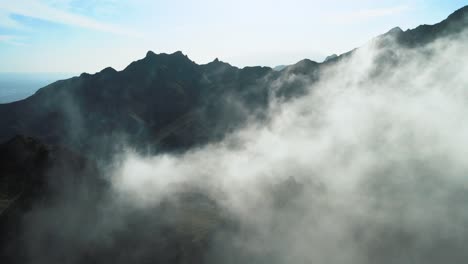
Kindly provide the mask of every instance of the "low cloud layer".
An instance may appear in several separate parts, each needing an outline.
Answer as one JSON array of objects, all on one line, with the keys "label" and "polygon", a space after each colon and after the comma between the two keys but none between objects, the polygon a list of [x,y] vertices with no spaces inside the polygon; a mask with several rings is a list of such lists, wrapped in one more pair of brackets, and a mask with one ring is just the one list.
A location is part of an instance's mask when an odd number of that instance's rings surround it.
[{"label": "low cloud layer", "polygon": [[[154,228],[157,221],[176,226],[176,233],[193,232],[192,243],[200,233],[214,231],[203,247],[200,259],[209,263],[433,263],[460,262],[468,258],[465,248],[468,239],[467,180],[468,164],[465,159],[468,155],[468,71],[466,37],[464,33],[454,38],[441,40],[424,47],[409,49],[400,47],[388,36],[373,41],[338,63],[323,67],[320,80],[311,85],[307,95],[286,102],[272,101],[269,121],[264,123],[253,122],[219,142],[195,149],[183,154],[163,154],[155,156],[143,156],[131,151],[119,154],[107,177],[112,186],[105,198],[90,210],[77,197],[28,216],[36,225],[24,234],[29,237],[49,235],[57,247],[51,255],[50,249],[30,239],[27,248],[35,263],[67,260],[71,263],[82,261],[83,252],[91,255],[95,252],[114,256],[117,260],[143,263],[158,254],[169,254],[158,241],[166,233]],[[52,228],[46,220],[68,214],[75,216]],[[63,208],[73,208],[72,214]],[[183,244],[181,236],[176,243]]]}]

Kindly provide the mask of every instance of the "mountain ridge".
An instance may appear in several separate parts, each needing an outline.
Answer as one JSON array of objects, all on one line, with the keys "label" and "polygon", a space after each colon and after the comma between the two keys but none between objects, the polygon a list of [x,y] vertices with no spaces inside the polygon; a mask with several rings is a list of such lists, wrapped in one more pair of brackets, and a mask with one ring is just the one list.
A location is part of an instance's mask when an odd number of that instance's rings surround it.
[{"label": "mountain ridge", "polygon": [[[173,195],[154,207],[135,210],[119,203],[114,207],[108,200],[119,200],[113,192],[107,198],[109,165],[121,164],[118,155],[130,149],[143,154],[185,152],[204,144],[218,141],[226,135],[253,120],[257,123],[267,122],[271,99],[286,101],[304,94],[320,79],[321,73],[352,54],[356,49],[320,63],[307,59],[302,60],[279,71],[259,66],[239,68],[217,59],[199,66],[180,51],[170,54],[157,54],[149,50],[144,57],[131,63],[121,72],[109,67],[93,74],[86,73],[47,85],[26,99],[0,106],[0,182],[0,231],[0,258],[3,263],[51,263],[40,260],[42,255],[56,263],[66,262],[75,263],[209,263],[203,257],[213,251],[212,245],[222,244],[245,227],[224,211],[216,199],[195,189]],[[358,228],[350,233],[353,238],[370,244],[368,263],[394,263],[402,260],[401,254],[417,249],[411,232],[396,225],[375,225],[350,217],[352,222],[358,220]],[[266,214],[267,221],[284,219],[287,226],[297,220],[281,209],[298,208],[299,218],[307,208],[322,204],[321,196],[304,196],[302,189],[307,182],[295,182],[294,173],[302,171],[295,168],[285,185],[271,186],[275,214]],[[467,28],[466,21],[468,8],[464,8],[449,16],[451,22],[441,22],[443,26],[425,27],[404,31],[397,27],[376,38],[383,46],[388,36],[410,49]],[[450,241],[443,237],[436,244],[441,250],[431,247],[422,251],[423,258],[439,260],[448,256],[461,260],[466,259],[463,248],[465,240]],[[395,192],[403,182],[396,173],[389,172],[379,163],[379,170],[369,172],[378,175],[381,167],[385,177],[390,179],[379,186],[372,181],[365,189],[377,189],[378,197],[387,197],[386,192]],[[270,252],[266,252],[265,259],[254,257],[265,253],[236,247],[244,241],[235,239],[235,247],[227,261],[249,263],[251,253],[257,263],[271,263]],[[402,203],[390,200],[389,211],[402,221],[398,208]],[[372,215],[377,214],[377,222],[382,223],[381,204],[372,202]],[[313,192],[328,194],[327,186],[314,181]],[[383,72],[399,65],[383,56]],[[119,222],[116,229],[100,234],[114,218]],[[411,197],[408,207],[414,206],[415,188],[404,188]],[[70,251],[58,252],[62,259],[46,255],[69,247]],[[420,229],[424,242],[433,237],[424,229]],[[272,152],[289,150],[283,146],[269,146]],[[349,167],[343,167],[343,171],[333,169],[331,173],[347,175]],[[336,231],[336,222],[332,221],[332,227],[320,239]],[[337,152],[337,158],[349,164],[347,156]],[[428,182],[421,182],[425,191],[420,197],[426,199]],[[299,206],[298,197],[306,198],[307,207]],[[350,208],[365,199],[351,199]],[[407,170],[406,156],[403,156],[406,172],[412,175],[416,170]],[[294,167],[298,165],[294,159],[286,159]],[[437,181],[433,190],[445,187]],[[136,255],[126,254],[134,248],[138,249]],[[291,230],[279,228],[261,230],[274,231]],[[431,169],[423,169],[422,173],[430,175]],[[417,158],[417,168],[425,166]],[[462,197],[457,192],[455,196],[458,202]],[[312,145],[304,145],[304,153]],[[264,214],[260,208],[253,213]],[[250,223],[244,231],[251,232]],[[81,240],[81,234],[87,232],[85,239]],[[380,145],[382,140],[379,136],[376,145]],[[106,161],[116,158],[116,163]],[[438,202],[441,194],[436,192]],[[382,74],[376,70],[371,74]],[[386,125],[383,129],[394,129]],[[452,222],[446,223],[452,229]],[[272,166],[273,171],[280,166]],[[358,206],[358,216],[362,213]],[[457,239],[460,230],[456,229]]]},{"label": "mountain ridge", "polygon": [[[318,81],[320,71],[353,53],[356,49],[321,62],[304,59],[279,71],[269,67],[255,66],[239,68],[217,59],[205,64],[197,64],[181,51],[157,54],[149,50],[144,57],[131,63],[120,72],[109,66],[93,74],[86,73],[47,85],[26,99],[7,104],[0,104],[0,114],[5,117],[0,122],[0,141],[4,141],[18,134],[36,137],[48,143],[57,143],[71,145],[79,149],[87,149],[86,142],[95,141],[89,145],[95,145],[102,141],[101,136],[132,138],[140,142],[151,142],[164,127],[170,125],[189,112],[199,113],[193,116],[192,129],[201,135],[169,135],[167,145],[186,148],[198,142],[205,142],[220,137],[252,116],[262,117],[268,107],[268,98],[273,95],[288,98],[303,94],[306,86]],[[424,45],[438,38],[457,33],[468,27],[468,6],[459,9],[440,22],[431,26],[423,25],[404,31],[397,26],[375,39],[391,36],[399,43],[410,48],[420,45]],[[288,76],[303,76],[303,81],[299,78],[291,83],[282,83],[273,90],[271,83]],[[95,135],[99,135],[94,141]]]}]

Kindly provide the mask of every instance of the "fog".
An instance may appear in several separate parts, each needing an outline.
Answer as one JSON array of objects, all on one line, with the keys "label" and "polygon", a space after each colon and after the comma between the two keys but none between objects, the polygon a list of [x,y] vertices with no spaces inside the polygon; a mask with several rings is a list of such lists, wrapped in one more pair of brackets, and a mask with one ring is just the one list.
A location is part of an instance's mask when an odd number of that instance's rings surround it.
[{"label": "fog", "polygon": [[[98,202],[92,202],[91,196],[71,197],[33,211],[25,218],[26,258],[31,263],[76,263],[85,261],[87,256],[95,254],[116,263],[147,263],[169,252],[160,240],[167,237],[159,226],[174,226],[177,234],[175,244],[202,253],[182,253],[201,258],[184,260],[190,263],[453,263],[468,259],[465,248],[468,238],[468,182],[466,178],[468,170],[468,89],[467,37],[464,33],[448,39],[441,39],[426,46],[411,49],[399,46],[390,35],[375,39],[337,62],[322,64],[319,82],[311,83],[306,95],[290,100],[282,100],[272,96],[267,122],[253,120],[221,141],[198,147],[181,154],[143,155],[129,148],[122,153],[117,153],[105,176],[109,186]],[[305,77],[285,71],[282,83]],[[182,242],[185,232],[191,242]],[[168,256],[159,262],[172,261]]]}]

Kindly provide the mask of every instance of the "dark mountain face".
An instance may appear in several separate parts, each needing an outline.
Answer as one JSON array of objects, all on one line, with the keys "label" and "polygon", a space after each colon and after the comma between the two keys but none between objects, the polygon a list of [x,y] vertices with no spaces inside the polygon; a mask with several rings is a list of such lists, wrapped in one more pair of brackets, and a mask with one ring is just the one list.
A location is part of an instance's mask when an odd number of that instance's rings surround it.
[{"label": "dark mountain face", "polygon": [[[261,118],[268,107],[269,98],[276,96],[287,98],[299,95],[309,86],[317,81],[321,70],[349,55],[345,54],[320,64],[306,59],[287,67],[279,72],[267,67],[248,67],[240,69],[218,60],[204,65],[198,65],[180,52],[158,55],[150,51],[145,58],[134,62],[120,72],[107,68],[93,75],[84,73],[78,77],[56,82],[41,89],[31,97],[15,103],[0,105],[1,120],[0,141],[4,141],[19,133],[36,137],[48,143],[58,143],[67,145],[79,151],[89,150],[103,152],[112,151],[112,142],[124,142],[138,148],[171,149],[185,149],[191,146],[218,139],[251,117]],[[447,20],[432,26],[424,25],[411,30],[403,31],[397,27],[383,36],[394,36],[398,42],[411,47],[424,45],[438,38],[458,33],[467,26],[467,8],[462,8],[449,16]],[[387,64],[391,61],[391,54],[381,60]],[[291,78],[290,82],[280,81]]]},{"label": "dark mountain face", "polygon": [[[0,171],[0,256],[3,263],[47,263],[51,260],[61,263],[205,263],[206,254],[214,243],[234,257],[245,262],[270,263],[272,259],[258,257],[255,252],[244,252],[241,247],[229,239],[232,232],[238,231],[238,222],[220,208],[219,204],[202,190],[194,189],[181,190],[176,195],[147,210],[135,208],[125,211],[107,191],[109,187],[103,176],[110,169],[106,162],[114,158],[115,153],[129,147],[146,153],[184,152],[207,143],[221,140],[226,135],[253,120],[260,123],[269,121],[269,108],[274,100],[285,101],[299,97],[312,89],[325,71],[354,54],[355,50],[319,63],[306,59],[277,71],[267,67],[248,67],[240,69],[218,60],[200,66],[180,52],[169,54],[156,54],[150,51],[143,59],[133,62],[122,71],[107,68],[95,74],[86,74],[53,83],[41,89],[28,99],[8,104],[0,104],[0,143]],[[382,46],[390,45],[389,39],[408,49],[420,47],[442,38],[458,34],[468,28],[468,7],[457,11],[439,24],[422,26],[406,31],[396,28],[375,39]],[[400,255],[400,251],[390,252],[383,250],[408,241],[404,230],[386,230],[381,234],[391,238],[381,243],[371,242],[371,260],[380,261],[383,255]],[[294,203],[303,186],[289,179],[285,184],[273,188],[278,209]],[[387,74],[399,66],[399,58],[391,47],[377,58],[376,67],[369,72],[369,80]],[[27,253],[37,259],[25,259],[22,249],[29,243],[35,244]],[[59,234],[56,227],[62,219],[70,228]],[[101,219],[118,218],[121,222],[109,224]],[[125,253],[128,248],[138,248],[134,255]],[[74,241],[69,245],[61,245],[66,237]],[[104,243],[94,238],[95,234],[105,237]],[[365,236],[359,229],[355,236]],[[317,193],[324,192],[323,188],[317,187]],[[65,249],[57,253],[55,248]],[[69,254],[77,259],[68,259]]]},{"label": "dark mountain face", "polygon": [[[10,104],[0,105],[0,114],[5,117],[1,121],[0,139],[5,140],[16,134],[26,134],[39,138],[45,142],[65,144],[81,150],[96,146],[101,142],[119,138],[133,145],[150,144],[155,145],[168,138],[170,148],[186,147],[220,135],[229,127],[238,125],[249,114],[266,108],[269,94],[267,87],[270,79],[274,77],[271,68],[254,67],[239,69],[218,61],[203,65],[197,65],[180,52],[157,55],[149,51],[144,59],[131,63],[125,70],[118,72],[109,67],[93,75],[86,74],[66,80],[57,82],[43,88],[28,99]],[[173,133],[176,128],[191,126],[180,130],[181,136]],[[171,131],[164,131],[168,126],[173,127]],[[191,130],[190,134],[184,133],[187,129]],[[222,120],[225,124],[217,125]]]},{"label": "dark mountain face", "polygon": [[462,31],[468,26],[468,7],[463,7],[452,14],[445,20],[437,24],[433,25],[421,25],[416,28],[405,31],[400,30],[396,32],[397,39],[399,43],[407,46],[414,47],[424,45],[431,42],[438,38],[460,33]]},{"label": "dark mountain face", "polygon": [[19,263],[27,261],[22,257],[22,240],[26,234],[22,224],[27,214],[34,208],[38,208],[50,206],[54,203],[56,195],[60,195],[61,199],[65,197],[82,197],[83,186],[86,186],[87,198],[94,203],[98,201],[105,184],[98,176],[97,166],[90,160],[65,148],[54,146],[47,146],[32,138],[21,136],[16,136],[10,140],[0,145],[0,232],[2,236],[0,240],[0,258],[3,263]]},{"label": "dark mountain face", "polygon": [[[130,263],[158,260],[159,263],[179,263],[190,260],[191,263],[202,263],[203,253],[209,250],[208,245],[217,231],[222,227],[225,232],[232,225],[217,206],[216,202],[202,193],[192,190],[180,193],[149,210],[133,210],[123,213],[117,204],[112,205],[108,183],[99,176],[104,173],[95,162],[65,148],[47,146],[31,138],[17,136],[0,146],[0,234],[0,258],[3,263],[46,263],[52,260],[59,262],[70,261],[69,255],[76,255],[70,252],[82,252],[73,261],[77,263],[101,262]],[[81,235],[88,223],[93,222],[97,223],[102,216],[103,205],[109,209],[109,221],[115,216],[127,222],[125,228],[104,224],[93,231],[85,230],[87,238],[66,247],[68,252],[52,252],[51,248],[62,248],[63,236],[76,237]],[[118,228],[110,237],[112,244],[99,243],[92,238],[99,228]],[[56,232],[56,227],[63,221],[68,222],[70,229],[64,232]],[[129,247],[139,247],[143,250],[137,255],[124,254]],[[38,247],[30,248],[28,254],[24,253],[27,241],[34,241]],[[44,220],[44,215],[55,215]],[[192,220],[199,219],[198,223]]]}]

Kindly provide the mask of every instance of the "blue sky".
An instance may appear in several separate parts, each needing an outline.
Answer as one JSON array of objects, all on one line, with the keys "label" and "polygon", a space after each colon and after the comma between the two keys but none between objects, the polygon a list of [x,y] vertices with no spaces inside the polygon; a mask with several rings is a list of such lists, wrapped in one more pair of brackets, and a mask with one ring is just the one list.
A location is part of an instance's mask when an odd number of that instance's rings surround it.
[{"label": "blue sky", "polygon": [[121,70],[132,61],[143,57],[148,50],[169,53],[180,50],[198,63],[206,63],[217,57],[236,66],[289,64],[305,58],[320,60],[333,53],[342,53],[361,45],[371,38],[396,26],[406,29],[415,27],[420,24],[432,24],[438,22],[460,7],[467,5],[468,1],[418,0],[403,1],[395,0],[329,0],[325,1],[311,0],[239,0],[235,1],[213,0],[90,0],[86,1],[68,0],[0,0],[0,72],[95,72],[108,66]]}]

